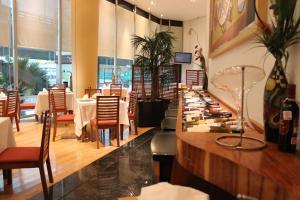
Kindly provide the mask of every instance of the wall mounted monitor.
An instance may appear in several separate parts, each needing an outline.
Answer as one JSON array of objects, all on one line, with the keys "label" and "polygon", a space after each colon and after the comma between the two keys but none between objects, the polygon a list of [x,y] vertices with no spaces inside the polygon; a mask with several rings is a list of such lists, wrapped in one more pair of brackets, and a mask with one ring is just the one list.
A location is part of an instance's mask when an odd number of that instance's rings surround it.
[{"label": "wall mounted monitor", "polygon": [[188,63],[190,64],[192,60],[192,53],[180,52],[175,52],[175,56],[174,61],[176,63]]}]

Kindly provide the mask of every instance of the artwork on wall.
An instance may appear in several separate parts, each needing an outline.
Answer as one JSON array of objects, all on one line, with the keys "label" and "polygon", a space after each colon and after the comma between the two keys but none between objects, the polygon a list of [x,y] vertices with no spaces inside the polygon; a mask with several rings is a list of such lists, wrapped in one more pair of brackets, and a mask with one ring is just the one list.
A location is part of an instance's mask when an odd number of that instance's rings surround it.
[{"label": "artwork on wall", "polygon": [[[224,52],[249,39],[254,36],[258,32],[257,21],[256,21],[254,5],[255,5],[255,0],[211,0],[210,11],[210,57],[214,57]],[[267,8],[268,0],[256,0],[256,4],[258,11],[265,22],[267,18]]]}]

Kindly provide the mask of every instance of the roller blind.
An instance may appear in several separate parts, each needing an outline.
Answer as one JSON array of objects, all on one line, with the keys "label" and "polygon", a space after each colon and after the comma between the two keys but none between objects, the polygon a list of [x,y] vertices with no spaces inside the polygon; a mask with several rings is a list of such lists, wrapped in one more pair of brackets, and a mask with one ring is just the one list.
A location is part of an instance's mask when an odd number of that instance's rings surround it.
[{"label": "roller blind", "polygon": [[117,56],[118,58],[127,59],[133,59],[133,48],[131,44],[131,38],[133,34],[134,36],[134,13],[119,6],[118,7],[118,22],[117,45]]},{"label": "roller blind", "polygon": [[58,4],[57,0],[17,0],[17,28],[18,34],[17,43],[19,47],[39,49],[57,51],[57,37],[58,8]]},{"label": "roller blind", "polygon": [[142,37],[146,35],[146,36],[149,35],[149,20],[139,15],[136,15],[136,35],[140,36]]},{"label": "roller blind", "polygon": [[103,56],[114,57],[115,33],[115,4],[111,3],[106,0],[100,0],[99,21],[99,33],[98,55]]},{"label": "roller blind", "polygon": [[71,52],[72,52],[72,41],[71,16],[71,0],[61,0],[62,2],[62,51]]},{"label": "roller blind", "polygon": [[0,0],[0,46],[8,47],[10,43],[10,1],[8,0]]},{"label": "roller blind", "polygon": [[175,37],[175,42],[173,44],[174,48],[174,52],[180,52],[184,49],[182,49],[183,43],[182,43],[183,41],[182,36],[183,32],[183,28],[181,27],[171,26],[170,29],[171,32],[173,32],[173,36]]},{"label": "roller blind", "polygon": [[160,30],[159,26],[161,26],[155,22],[151,21],[150,24],[150,28],[151,26],[150,32],[151,34],[155,33],[155,31],[159,32]]}]

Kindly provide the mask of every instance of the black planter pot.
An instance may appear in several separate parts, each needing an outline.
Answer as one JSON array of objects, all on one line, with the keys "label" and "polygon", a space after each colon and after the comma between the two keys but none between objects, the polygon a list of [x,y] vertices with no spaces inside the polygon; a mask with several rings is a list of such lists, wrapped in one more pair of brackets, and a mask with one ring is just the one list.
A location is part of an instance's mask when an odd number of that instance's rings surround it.
[{"label": "black planter pot", "polygon": [[138,104],[138,121],[139,127],[160,127],[162,119],[164,118],[164,114],[167,107],[167,105],[169,102],[169,101],[161,99],[154,101],[139,101]]}]

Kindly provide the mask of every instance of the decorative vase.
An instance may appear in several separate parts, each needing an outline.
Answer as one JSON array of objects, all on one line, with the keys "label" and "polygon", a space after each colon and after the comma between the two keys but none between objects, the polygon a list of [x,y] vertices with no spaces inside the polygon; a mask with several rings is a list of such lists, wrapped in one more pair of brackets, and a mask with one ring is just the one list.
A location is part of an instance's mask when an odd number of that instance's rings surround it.
[{"label": "decorative vase", "polygon": [[264,121],[265,137],[268,142],[278,143],[279,129],[280,113],[281,103],[287,98],[287,94],[286,89],[288,84],[287,79],[284,72],[283,67],[281,60],[276,60],[273,68],[266,82],[264,93]]}]

